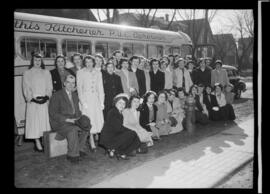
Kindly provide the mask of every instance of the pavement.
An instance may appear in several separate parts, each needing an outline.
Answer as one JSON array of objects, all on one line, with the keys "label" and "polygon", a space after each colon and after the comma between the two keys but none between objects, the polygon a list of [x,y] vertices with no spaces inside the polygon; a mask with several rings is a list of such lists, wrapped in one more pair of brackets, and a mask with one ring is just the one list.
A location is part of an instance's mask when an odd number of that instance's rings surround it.
[{"label": "pavement", "polygon": [[146,162],[142,165],[110,178],[104,180],[98,184],[92,185],[85,183],[79,187],[88,188],[168,188],[212,188],[217,186],[221,182],[229,176],[237,169],[253,159],[254,147],[254,119],[250,119],[238,125],[236,125],[215,135],[206,138],[201,141],[151,161]]}]

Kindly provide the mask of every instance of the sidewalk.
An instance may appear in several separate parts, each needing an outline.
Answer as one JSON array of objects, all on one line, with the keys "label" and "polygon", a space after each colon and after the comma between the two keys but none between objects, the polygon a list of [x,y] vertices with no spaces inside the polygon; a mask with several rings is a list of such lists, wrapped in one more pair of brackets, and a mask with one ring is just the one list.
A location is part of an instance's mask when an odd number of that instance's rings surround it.
[{"label": "sidewalk", "polygon": [[118,175],[112,178],[91,186],[84,184],[79,187],[104,188],[184,188],[212,188],[219,182],[240,166],[253,158],[254,146],[254,120],[251,119],[213,136],[207,138],[197,143],[191,145],[187,147],[148,162],[138,167]]}]

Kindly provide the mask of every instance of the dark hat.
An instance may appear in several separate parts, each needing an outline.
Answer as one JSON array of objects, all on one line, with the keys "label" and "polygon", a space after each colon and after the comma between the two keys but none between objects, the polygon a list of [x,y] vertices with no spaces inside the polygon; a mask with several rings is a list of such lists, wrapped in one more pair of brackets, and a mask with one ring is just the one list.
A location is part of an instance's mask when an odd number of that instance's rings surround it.
[{"label": "dark hat", "polygon": [[75,121],[75,124],[79,126],[82,130],[88,131],[90,130],[92,126],[91,125],[90,119],[85,115],[82,115],[79,119]]},{"label": "dark hat", "polygon": [[168,119],[170,120],[170,125],[171,127],[175,127],[176,126],[178,122],[177,121],[174,117],[170,116]]}]

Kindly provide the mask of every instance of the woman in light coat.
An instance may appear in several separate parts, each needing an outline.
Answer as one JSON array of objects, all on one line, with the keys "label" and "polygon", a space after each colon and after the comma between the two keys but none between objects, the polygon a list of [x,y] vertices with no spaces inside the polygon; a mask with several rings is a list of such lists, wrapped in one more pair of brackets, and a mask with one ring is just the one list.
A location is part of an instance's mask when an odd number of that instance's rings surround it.
[{"label": "woman in light coat", "polygon": [[44,151],[43,150],[39,137],[43,137],[43,132],[51,130],[49,121],[48,108],[48,101],[52,93],[53,88],[51,75],[49,71],[45,69],[45,66],[42,59],[42,56],[38,54],[34,54],[32,57],[30,66],[28,70],[24,72],[23,79],[23,92],[27,102],[26,111],[26,116],[25,135],[26,139],[35,139],[35,150],[40,152]]},{"label": "woman in light coat", "polygon": [[77,89],[82,111],[82,113],[89,117],[91,122],[92,127],[90,131],[90,141],[91,147],[93,152],[96,152],[96,146],[94,140],[93,135],[101,132],[103,126],[104,120],[103,114],[104,104],[104,92],[102,76],[101,71],[95,70],[95,60],[94,56],[86,55],[83,61],[83,68],[77,72]]}]

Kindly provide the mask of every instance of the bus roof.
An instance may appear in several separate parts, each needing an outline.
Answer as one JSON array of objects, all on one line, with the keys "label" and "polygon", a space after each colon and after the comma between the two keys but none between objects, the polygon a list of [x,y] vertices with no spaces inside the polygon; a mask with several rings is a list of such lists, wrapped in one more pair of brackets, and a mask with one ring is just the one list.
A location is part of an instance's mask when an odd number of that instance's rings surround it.
[{"label": "bus roof", "polygon": [[15,12],[15,21],[14,25],[15,31],[43,33],[72,35],[93,37],[100,38],[125,39],[131,39],[141,41],[154,41],[168,43],[185,44],[192,44],[191,40],[188,35],[182,32],[177,32],[155,29],[113,24],[102,23],[89,21],[48,16],[33,14]]}]

